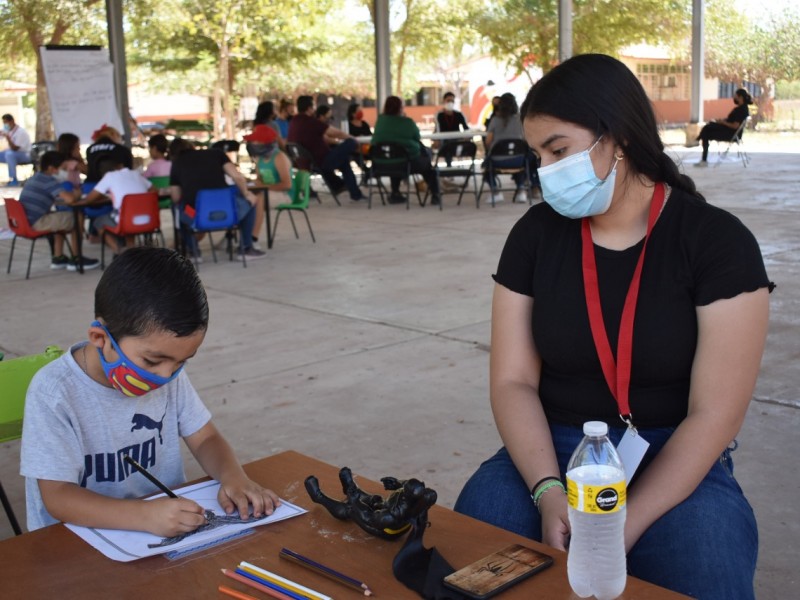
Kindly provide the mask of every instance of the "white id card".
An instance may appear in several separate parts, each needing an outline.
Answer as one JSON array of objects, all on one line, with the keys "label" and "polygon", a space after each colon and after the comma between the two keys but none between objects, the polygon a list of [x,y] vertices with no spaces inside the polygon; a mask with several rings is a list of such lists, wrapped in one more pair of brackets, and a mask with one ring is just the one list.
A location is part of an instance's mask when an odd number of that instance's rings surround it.
[{"label": "white id card", "polygon": [[630,482],[639,466],[646,452],[649,447],[649,443],[634,429],[629,426],[617,447],[617,451],[620,456],[625,470],[626,480],[626,485],[630,484]]}]

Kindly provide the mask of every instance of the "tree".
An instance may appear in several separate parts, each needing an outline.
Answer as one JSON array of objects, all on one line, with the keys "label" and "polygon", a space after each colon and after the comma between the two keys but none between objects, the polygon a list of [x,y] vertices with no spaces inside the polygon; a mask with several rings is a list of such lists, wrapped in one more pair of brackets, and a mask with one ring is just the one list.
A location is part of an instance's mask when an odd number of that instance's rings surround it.
[{"label": "tree", "polygon": [[[447,0],[440,2],[433,0],[390,0],[391,49],[394,77],[394,93],[402,97],[416,89],[416,85],[407,86],[405,81],[415,79],[407,76],[411,70],[427,67],[436,60],[445,56],[454,56],[459,57],[465,42],[475,38],[475,31],[469,26],[468,11],[464,8],[464,3],[456,0]],[[375,22],[374,7],[372,0],[362,0],[363,4],[369,8],[373,27]]]},{"label": "tree", "polygon": [[[214,65],[214,77],[206,82],[205,89],[213,98],[214,129],[217,136],[225,129],[225,137],[233,137],[235,82],[238,74],[257,72],[262,63],[285,68],[325,46],[325,32],[319,25],[335,0],[321,0],[301,9],[291,0],[167,0],[139,2],[131,18],[135,42],[130,50],[132,63],[136,65],[148,64],[156,72],[186,73],[198,67]],[[166,11],[171,18],[163,19]]]},{"label": "tree", "polygon": [[706,76],[716,77],[724,81],[740,83],[747,81],[758,85],[762,88],[757,119],[771,120],[773,113],[773,95],[770,91],[776,80],[800,80],[800,16],[796,12],[773,16],[755,24],[746,15],[730,12],[717,0],[709,2],[705,42],[706,47],[705,66]]},{"label": "tree", "polygon": [[75,44],[88,43],[101,44],[104,39],[105,16],[104,5],[98,0],[7,0],[0,4],[0,35],[7,60],[29,65],[35,64],[37,102],[36,107],[37,121],[35,139],[53,139],[53,127],[43,68],[39,49],[41,45],[70,43]]},{"label": "tree", "polygon": [[[573,50],[575,54],[594,52],[617,55],[620,49],[628,45],[645,42],[662,43],[678,38],[684,40],[691,20],[691,2],[677,0],[616,0],[612,2],[596,0],[573,0]],[[471,19],[474,27],[485,41],[492,56],[505,62],[519,74],[525,73],[533,81],[529,68],[535,66],[547,71],[558,63],[558,0],[487,0],[485,4],[474,8]]]}]

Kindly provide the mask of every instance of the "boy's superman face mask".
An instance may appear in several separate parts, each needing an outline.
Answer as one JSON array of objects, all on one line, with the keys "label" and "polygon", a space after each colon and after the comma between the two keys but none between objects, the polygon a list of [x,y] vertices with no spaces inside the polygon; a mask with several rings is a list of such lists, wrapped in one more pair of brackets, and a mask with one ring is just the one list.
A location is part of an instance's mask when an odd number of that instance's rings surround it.
[{"label": "boy's superman face mask", "polygon": [[170,382],[179,375],[183,367],[178,368],[170,377],[165,378],[140,368],[125,355],[116,341],[105,326],[98,321],[93,321],[92,326],[103,328],[119,358],[113,362],[108,362],[105,358],[101,348],[97,348],[102,368],[106,377],[112,387],[126,396],[131,397],[141,396]]}]

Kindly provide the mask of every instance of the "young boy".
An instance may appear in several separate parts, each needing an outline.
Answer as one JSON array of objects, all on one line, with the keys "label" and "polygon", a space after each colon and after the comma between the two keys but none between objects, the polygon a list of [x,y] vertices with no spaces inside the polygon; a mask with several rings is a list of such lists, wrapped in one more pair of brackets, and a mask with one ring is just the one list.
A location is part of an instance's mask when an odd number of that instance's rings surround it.
[{"label": "young boy", "polygon": [[[34,230],[72,231],[72,247],[77,248],[77,234],[74,229],[74,215],[72,210],[53,211],[54,205],[59,202],[69,205],[80,198],[80,191],[66,191],[57,177],[58,173],[67,157],[59,152],[49,151],[42,155],[39,169],[25,184],[20,194],[19,200],[25,211],[28,220]],[[63,253],[65,237],[63,233],[55,233],[53,243],[53,256],[51,262],[51,269],[55,270],[67,268],[77,270],[77,263],[68,259]],[[98,260],[83,256],[83,270],[93,269],[99,266]]]},{"label": "young boy", "polygon": [[[125,196],[131,194],[145,193],[152,189],[152,183],[137,171],[132,170],[119,161],[111,164],[112,169],[105,173],[86,198],[87,202],[94,202],[102,200],[104,196],[112,199],[113,211],[95,218],[92,222],[92,226],[97,232],[101,232],[103,227],[108,226],[113,227],[117,226],[117,218]],[[106,244],[114,254],[118,254],[123,247],[131,247],[134,242],[134,236],[128,236],[124,239],[118,236],[106,234],[104,237]]]},{"label": "young boy", "polygon": [[180,436],[207,474],[221,483],[218,500],[227,513],[237,512],[246,519],[251,505],[254,517],[271,514],[280,501],[275,493],[250,480],[237,462],[231,447],[211,422],[210,413],[199,398],[182,368],[202,344],[208,325],[208,305],[205,290],[191,262],[169,249],[137,247],[124,252],[106,269],[95,290],[95,320],[88,329],[88,342],[79,343],[35,375],[27,393],[21,451],[21,473],[26,479],[28,529],[32,530],[62,521],[84,526],[145,531],[165,537],[192,531],[206,522],[201,505],[184,498],[144,501],[137,498],[159,490],[123,459],[127,454],[171,489],[185,481],[180,451]]}]

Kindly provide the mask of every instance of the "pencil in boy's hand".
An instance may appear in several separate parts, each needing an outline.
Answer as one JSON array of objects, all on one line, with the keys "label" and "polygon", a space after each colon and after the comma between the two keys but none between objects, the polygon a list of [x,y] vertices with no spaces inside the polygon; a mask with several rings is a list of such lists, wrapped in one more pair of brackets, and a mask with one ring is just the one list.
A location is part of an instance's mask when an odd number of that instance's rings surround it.
[{"label": "pencil in boy's hand", "polygon": [[124,455],[124,461],[131,465],[143,475],[152,483],[155,485],[163,492],[171,498],[179,498],[176,494],[143,467],[136,461],[128,455]]},{"label": "pencil in boy's hand", "polygon": [[374,594],[365,583],[341,573],[331,568],[316,562],[311,559],[290,550],[286,548],[282,548],[279,553],[280,557],[295,563],[348,586],[361,592],[366,596],[371,596]]}]

